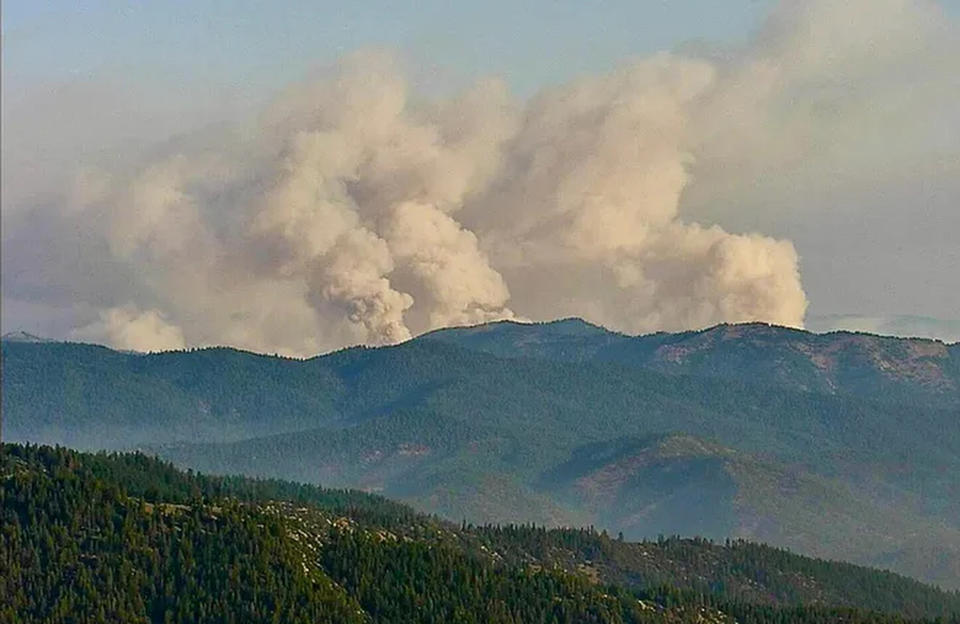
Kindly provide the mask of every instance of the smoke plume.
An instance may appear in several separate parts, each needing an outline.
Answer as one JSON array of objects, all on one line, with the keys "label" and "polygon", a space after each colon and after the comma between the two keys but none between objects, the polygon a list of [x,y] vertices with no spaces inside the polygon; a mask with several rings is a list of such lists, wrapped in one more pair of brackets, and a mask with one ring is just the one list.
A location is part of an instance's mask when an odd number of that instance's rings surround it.
[{"label": "smoke plume", "polygon": [[[802,12],[786,4],[748,46],[736,51],[665,54],[633,61],[605,75],[586,77],[540,92],[526,102],[515,101],[501,82],[488,79],[453,97],[436,101],[414,92],[390,53],[364,52],[349,55],[314,79],[288,89],[253,123],[172,140],[141,161],[79,172],[70,188],[7,219],[4,288],[16,299],[71,307],[75,315],[73,337],[144,350],[227,343],[255,350],[305,355],[354,343],[389,344],[437,327],[512,318],[538,320],[575,315],[626,332],[683,329],[751,319],[802,327],[807,304],[793,243],[751,231],[731,232],[705,217],[701,223],[680,208],[687,193],[701,206],[724,194],[723,176],[758,170],[765,160],[807,150],[820,128],[798,133],[797,121],[776,116],[785,96],[803,100],[809,83],[856,82],[857,72],[875,71],[873,43],[885,22],[865,32],[837,30],[836,3],[823,1]],[[867,5],[886,16],[914,18],[912,35],[931,29],[915,2],[885,0]],[[891,63],[917,51],[885,50]]]}]

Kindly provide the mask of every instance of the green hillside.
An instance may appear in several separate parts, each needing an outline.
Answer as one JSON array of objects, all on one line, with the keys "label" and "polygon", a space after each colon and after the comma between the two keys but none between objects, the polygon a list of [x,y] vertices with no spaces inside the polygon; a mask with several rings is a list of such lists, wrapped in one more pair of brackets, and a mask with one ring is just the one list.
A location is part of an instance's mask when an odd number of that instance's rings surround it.
[{"label": "green hillside", "polygon": [[425,335],[420,340],[437,341],[503,357],[521,357],[573,362],[611,362],[663,372],[735,380],[820,393],[848,395],[892,401],[930,403],[960,407],[960,344],[949,345],[930,339],[912,339],[847,332],[820,334],[760,323],[716,326],[705,330],[633,336],[614,333],[575,318],[548,323],[524,324],[507,321],[472,327],[441,329]]},{"label": "green hillside", "polygon": [[630,543],[588,530],[549,530],[527,526],[455,526],[375,496],[275,481],[212,477],[182,472],[141,454],[95,455],[54,448],[5,444],[0,449],[0,621],[5,622],[565,622],[861,622],[960,621],[960,597],[890,573],[801,557],[777,549],[741,542],[714,544],[700,540],[665,539],[656,542]]},{"label": "green hillside", "polygon": [[[810,554],[881,566],[949,587],[960,587],[960,428],[950,389],[900,375],[871,396],[862,396],[870,384],[883,384],[892,373],[930,361],[950,380],[954,354],[910,360],[914,342],[849,334],[819,336],[768,326],[723,326],[707,332],[628,338],[574,320],[544,325],[499,324],[435,333],[393,348],[351,349],[303,361],[218,349],[145,355],[120,353],[91,345],[3,342],[3,409],[5,438],[92,448],[149,448],[181,465],[220,473],[241,473],[380,492],[456,521],[538,523],[553,526],[597,526],[636,539],[674,533],[761,540]],[[683,346],[699,362],[676,370],[597,355],[645,342]],[[787,355],[809,347],[805,362],[838,361],[832,378],[844,382],[826,391],[811,383],[792,383],[805,369]],[[884,347],[876,352],[847,344],[851,335]],[[488,346],[518,345],[508,358]],[[908,363],[870,365],[896,357]]]},{"label": "green hillside", "polygon": [[375,422],[350,430],[306,432],[229,444],[199,445],[161,449],[164,455],[178,462],[221,474],[242,470],[250,474],[333,484],[351,484],[388,495],[451,519],[464,518],[482,522],[534,522],[555,526],[595,525],[637,540],[670,532],[721,539],[728,537],[766,541],[806,553],[887,567],[954,587],[960,575],[959,558],[960,530],[956,526],[930,518],[857,489],[843,481],[746,454],[687,436],[654,437],[584,445],[536,477],[523,478],[522,466],[530,457],[513,458],[496,438],[434,440],[419,435],[423,424],[408,418],[395,423],[401,434],[380,436]]}]

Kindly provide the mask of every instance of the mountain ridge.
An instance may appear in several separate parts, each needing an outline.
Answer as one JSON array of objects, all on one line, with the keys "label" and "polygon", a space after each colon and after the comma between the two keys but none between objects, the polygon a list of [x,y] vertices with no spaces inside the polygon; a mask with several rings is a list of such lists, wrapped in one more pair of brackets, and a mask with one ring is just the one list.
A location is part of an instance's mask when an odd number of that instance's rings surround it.
[{"label": "mountain ridge", "polygon": [[[862,332],[837,331],[819,334],[800,329],[762,323],[721,324],[704,329],[672,333],[663,332],[634,336],[609,331],[580,319],[564,319],[542,324],[525,324],[508,321],[470,327],[442,329],[423,335],[421,339],[442,341],[505,357],[541,357],[571,361],[605,361],[650,367],[662,371],[689,370],[699,352],[729,342],[755,341],[760,348],[781,348],[781,355],[794,357],[796,361],[776,363],[782,371],[784,364],[805,365],[808,370],[789,369],[791,373],[800,372],[815,379],[821,373],[816,390],[833,392],[844,382],[829,376],[840,358],[860,358],[859,365],[868,370],[871,364],[876,373],[917,379],[931,386],[933,390],[951,392],[954,402],[960,402],[960,344],[948,344],[936,339],[883,336]],[[930,359],[949,360],[951,369],[945,371]],[[749,357],[764,357],[755,349],[749,352]],[[710,360],[702,367],[713,366],[718,362]],[[863,389],[862,394],[869,395],[871,391]],[[734,362],[743,368],[745,362]],[[797,356],[808,359],[802,363]]]},{"label": "mountain ridge", "polygon": [[[762,327],[790,331],[797,331],[814,336],[859,335],[878,338],[941,343],[948,347],[960,347],[960,341],[950,341],[939,338],[846,329],[815,330],[759,321],[725,322],[703,328],[677,331],[658,331],[635,334],[615,330],[589,321],[581,317],[573,316],[544,321],[521,321],[514,319],[504,319],[468,325],[458,325],[433,329],[417,335],[404,342],[428,338],[435,338],[444,334],[490,329],[500,326],[533,327],[557,327],[566,328],[568,333],[574,334],[583,333],[578,327],[597,333],[609,334],[620,337],[640,339],[659,336],[682,336],[709,332],[723,327]],[[313,359],[356,348],[380,348],[372,345],[351,345],[313,355],[300,357],[280,355],[266,351],[259,351],[228,345],[212,344],[208,345],[158,351],[152,353],[192,351],[210,349],[225,349],[260,355],[300,360]],[[123,353],[147,353],[130,350],[116,349],[103,343],[43,337],[23,330],[14,330],[0,335],[0,341],[21,342],[86,344],[103,347]]]},{"label": "mountain ridge", "polygon": [[1,341],[20,342],[31,342],[36,343],[53,342],[52,340],[35,335],[22,330],[17,330],[10,332],[4,333],[0,338]]},{"label": "mountain ridge", "polygon": [[[950,381],[958,371],[952,350],[926,355],[930,341],[820,336],[768,326],[723,326],[706,331],[630,338],[573,320],[541,326],[503,323],[427,336],[392,347],[347,349],[302,361],[221,348],[133,355],[95,346],[64,343],[2,343],[4,438],[94,448],[148,448],[185,466],[215,472],[245,473],[377,490],[458,521],[529,521],[548,524],[593,524],[643,537],[685,525],[684,507],[715,511],[703,530],[715,538],[740,534],[823,555],[831,542],[853,561],[878,564],[949,586],[960,585],[960,435],[956,392],[900,370],[928,373],[931,366]],[[667,457],[639,449],[627,466],[611,460],[567,481],[547,482],[588,447],[631,450],[641,440],[689,435],[711,453]],[[810,508],[837,519],[837,535],[831,537],[815,514],[806,529],[791,518]],[[834,376],[824,377],[805,349],[824,350],[834,359]],[[575,480],[612,484],[608,498],[584,496]],[[856,523],[872,527],[866,539],[857,536]],[[731,449],[748,459],[739,463],[719,448]],[[908,526],[924,528],[911,538]]]}]

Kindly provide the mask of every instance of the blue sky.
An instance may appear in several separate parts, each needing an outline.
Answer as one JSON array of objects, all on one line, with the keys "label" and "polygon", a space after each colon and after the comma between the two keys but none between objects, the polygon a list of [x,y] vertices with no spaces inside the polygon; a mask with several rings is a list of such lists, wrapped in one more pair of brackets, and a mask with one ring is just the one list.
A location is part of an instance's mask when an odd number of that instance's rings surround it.
[{"label": "blue sky", "polygon": [[314,68],[358,47],[383,46],[399,49],[434,78],[457,83],[485,73],[503,76],[521,96],[546,83],[559,82],[573,75],[606,69],[626,57],[671,48],[684,41],[700,39],[729,41],[744,37],[770,7],[772,0],[705,0],[622,2],[334,2],[173,1],[163,2],[45,2],[9,0],[3,3],[4,79],[11,87],[21,82],[60,82],[91,75],[116,80],[155,80],[198,81],[275,88],[300,77]]}]

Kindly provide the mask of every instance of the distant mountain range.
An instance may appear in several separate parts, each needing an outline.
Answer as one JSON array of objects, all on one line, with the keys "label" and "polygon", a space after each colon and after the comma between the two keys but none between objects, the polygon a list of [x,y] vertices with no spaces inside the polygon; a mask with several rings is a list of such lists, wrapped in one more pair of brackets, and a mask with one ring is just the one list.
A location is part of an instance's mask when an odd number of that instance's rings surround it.
[{"label": "distant mountain range", "polygon": [[32,343],[53,342],[51,340],[37,336],[22,330],[9,332],[2,335],[1,340],[7,342],[23,342]]},{"label": "distant mountain range", "polygon": [[812,331],[820,332],[839,331],[858,331],[889,335],[938,339],[949,343],[960,342],[960,319],[945,319],[914,315],[875,315],[853,314],[832,314],[830,315],[808,315],[805,320],[806,327]]},{"label": "distant mountain range", "polygon": [[809,554],[886,567],[947,587],[960,588],[960,346],[930,340],[893,338],[844,332],[822,335],[762,324],[722,325],[703,331],[630,337],[573,319],[543,324],[500,323],[436,331],[396,347],[350,349],[302,361],[217,348],[134,356],[91,345],[3,341],[3,438],[38,441],[88,448],[147,448],[182,465],[214,472],[236,472],[372,490],[456,520],[598,526],[633,539],[673,533],[764,541]]},{"label": "distant mountain range", "polygon": [[614,333],[577,319],[569,319],[551,323],[532,325],[504,322],[473,327],[438,330],[423,336],[421,340],[436,340],[504,357],[530,357],[568,362],[606,362],[639,367],[666,373],[731,379],[753,383],[772,384],[804,391],[878,398],[878,392],[889,398],[945,399],[952,404],[960,401],[960,344],[948,345],[936,340],[907,339],[852,332],[837,332],[822,334],[758,323],[718,326],[701,331],[662,333],[636,337]]}]

